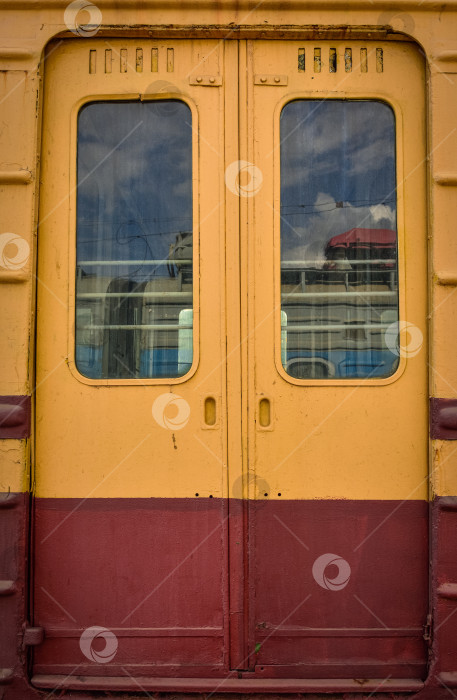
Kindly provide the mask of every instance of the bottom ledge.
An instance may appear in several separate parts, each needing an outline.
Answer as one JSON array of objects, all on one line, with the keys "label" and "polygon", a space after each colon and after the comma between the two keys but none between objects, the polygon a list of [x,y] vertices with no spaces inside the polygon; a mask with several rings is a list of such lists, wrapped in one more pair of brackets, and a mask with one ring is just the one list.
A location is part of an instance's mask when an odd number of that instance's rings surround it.
[{"label": "bottom ledge", "polygon": [[49,689],[57,688],[78,690],[82,689],[101,690],[136,691],[140,690],[157,692],[164,691],[197,692],[233,692],[286,693],[331,691],[338,692],[376,692],[404,692],[421,690],[425,685],[422,681],[414,679],[368,679],[364,680],[344,679],[291,679],[225,678],[215,679],[203,678],[195,678],[107,677],[87,676],[79,676],[75,678],[57,675],[35,675],[31,681],[35,687]]},{"label": "bottom ledge", "polygon": [[5,685],[11,683],[14,678],[14,669],[10,668],[0,668],[0,685]]},{"label": "bottom ledge", "polygon": [[455,671],[453,672],[442,672],[438,674],[437,679],[441,682],[446,686],[453,688],[457,687],[457,672]]}]

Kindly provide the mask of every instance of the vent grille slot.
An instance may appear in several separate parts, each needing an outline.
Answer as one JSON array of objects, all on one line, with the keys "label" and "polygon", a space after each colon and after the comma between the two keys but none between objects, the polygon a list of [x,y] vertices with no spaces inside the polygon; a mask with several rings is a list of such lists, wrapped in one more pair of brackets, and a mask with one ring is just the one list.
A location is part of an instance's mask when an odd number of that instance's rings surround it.
[{"label": "vent grille slot", "polygon": [[320,73],[328,69],[328,72],[335,73],[343,68],[346,73],[351,72],[354,70],[363,73],[367,73],[371,69],[376,68],[376,72],[382,73],[384,68],[383,57],[383,49],[378,47],[375,49],[369,49],[365,47],[360,48],[358,64],[353,62],[353,49],[349,47],[344,48],[344,56],[339,56],[337,48],[328,48],[328,55],[325,50],[320,47],[316,47],[313,49],[308,49],[312,54],[313,61],[310,63],[306,59],[306,49],[302,46],[298,51],[297,67],[299,72],[305,72],[308,65],[312,65],[314,73]]},{"label": "vent grille slot", "polygon": [[[156,73],[161,69],[169,73],[174,72],[174,65],[175,61],[174,48],[162,48],[152,47],[149,58],[149,50],[142,47],[132,47],[116,49],[113,47],[108,49],[89,49],[89,74],[95,74],[99,69],[106,74],[111,74],[115,72],[125,73],[130,72],[138,72],[136,73],[149,72]],[[101,55],[97,64],[97,54]]]}]

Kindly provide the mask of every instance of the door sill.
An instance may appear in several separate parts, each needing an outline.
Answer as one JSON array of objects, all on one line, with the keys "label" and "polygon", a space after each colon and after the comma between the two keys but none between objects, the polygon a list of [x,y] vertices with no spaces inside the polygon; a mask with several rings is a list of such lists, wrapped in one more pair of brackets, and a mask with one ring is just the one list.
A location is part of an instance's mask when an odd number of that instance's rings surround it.
[{"label": "door sill", "polygon": [[55,688],[70,689],[136,691],[140,688],[144,691],[219,692],[232,692],[285,693],[335,691],[333,692],[396,692],[418,691],[424,687],[424,683],[416,679],[293,679],[269,679],[228,677],[220,678],[176,678],[79,676],[75,678],[57,675],[37,675],[32,677],[31,682],[35,687],[49,689]]}]

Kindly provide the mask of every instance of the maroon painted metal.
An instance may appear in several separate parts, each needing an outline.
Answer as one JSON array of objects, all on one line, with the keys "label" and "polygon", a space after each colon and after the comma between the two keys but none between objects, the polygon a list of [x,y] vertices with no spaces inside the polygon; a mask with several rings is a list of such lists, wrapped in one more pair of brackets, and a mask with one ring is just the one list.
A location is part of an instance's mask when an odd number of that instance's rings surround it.
[{"label": "maroon painted metal", "polygon": [[[205,498],[181,499],[35,499],[35,613],[33,624],[45,628],[45,642],[34,651],[34,674],[68,674],[78,665],[80,675],[126,675],[130,665],[134,663],[136,675],[212,677],[222,676],[229,667],[228,653],[229,645],[227,565],[227,501]],[[119,651],[110,664],[96,663],[81,652],[80,643],[81,633],[90,626],[101,626],[113,631],[119,641]]]},{"label": "maroon painted metal", "polygon": [[31,700],[38,695],[30,687],[26,679],[26,657],[23,647],[23,628],[27,618],[27,546],[29,530],[28,523],[28,513],[29,493],[0,493],[0,697],[10,700]]},{"label": "maroon painted metal", "polygon": [[440,585],[437,590],[438,596],[442,598],[457,599],[457,582],[452,583],[448,582]]},{"label": "maroon painted metal", "polygon": [[[261,645],[257,655],[256,672],[257,676],[319,678],[365,677],[425,678],[427,655],[423,635],[428,609],[428,505],[421,501],[364,501],[350,500],[278,501],[252,502],[254,513],[250,539],[255,627],[254,642]],[[329,565],[318,584],[313,574],[313,564],[326,553],[333,553],[349,571],[349,579],[338,589],[332,589],[332,582],[338,574],[337,565]]]},{"label": "maroon painted metal", "polygon": [[432,439],[457,440],[457,399],[430,398],[430,435]]},{"label": "maroon painted metal", "polygon": [[[457,583],[457,557],[456,553],[457,531],[457,498],[453,497],[435,498],[433,505],[431,552],[432,556],[432,612],[433,618],[430,675],[437,678],[439,683],[444,687],[457,687],[453,680],[457,678],[457,599],[449,593],[454,591]],[[447,690],[447,697],[452,697],[452,693]]]},{"label": "maroon painted metal", "polygon": [[[433,622],[431,630],[431,643],[428,674],[422,679],[407,677],[400,679],[391,676],[382,686],[376,686],[375,681],[381,675],[371,676],[367,683],[359,676],[349,677],[352,668],[348,668],[348,677],[340,676],[329,679],[319,676],[304,678],[272,678],[260,675],[262,666],[258,663],[254,672],[229,672],[220,678],[195,677],[168,678],[146,675],[149,685],[144,688],[165,693],[174,691],[173,696],[189,699],[199,691],[211,688],[215,690],[214,699],[227,693],[249,693],[251,700],[267,693],[286,694],[289,698],[301,693],[311,700],[323,697],[341,697],[362,699],[387,697],[392,698],[409,697],[418,700],[447,700],[457,688],[457,650],[456,637],[457,601],[454,595],[457,578],[457,558],[455,554],[455,543],[457,539],[457,497],[436,498],[432,506],[432,604]],[[48,640],[29,649],[23,646],[30,632],[26,630],[27,610],[25,595],[25,572],[27,532],[27,509],[28,497],[24,494],[0,494],[0,563],[3,581],[15,581],[15,590],[5,587],[10,593],[0,597],[0,618],[4,626],[0,639],[0,696],[4,700],[35,700],[43,694],[32,687],[27,679],[27,659],[32,654],[42,653]],[[82,670],[76,662],[70,669],[72,682],[78,684],[78,690],[65,690],[64,686],[59,687],[59,696],[82,700],[94,700],[94,696],[87,686],[93,682],[88,677],[95,677],[100,691],[109,690],[108,685],[114,681],[95,673],[93,668],[104,664],[88,664],[88,672],[80,674]],[[344,549],[333,547],[328,549],[346,557],[351,564],[352,571],[359,572],[367,569],[373,581],[377,574],[377,559],[371,560],[367,549],[369,541],[372,552],[381,551],[374,534],[357,551],[365,552],[356,567]],[[74,572],[66,566],[68,562],[79,560],[84,572],[86,564],[76,543],[65,552],[62,548],[60,561],[55,573],[60,591],[65,590]],[[329,503],[326,516],[317,526],[326,528],[327,543],[331,534],[333,542],[343,544],[344,539],[337,525],[342,516],[341,503]],[[259,560],[263,558],[271,534],[269,530],[263,531],[269,522],[264,505],[261,514],[257,513],[257,540],[260,532],[265,541],[259,551]],[[114,580],[118,584],[126,575],[121,568],[107,576],[110,583],[105,602],[107,611],[115,598]],[[370,526],[371,503],[367,503],[364,518],[357,517],[358,524],[353,530],[359,534],[359,545]],[[120,689],[119,698],[134,697],[138,687],[132,687],[131,693],[125,684],[133,681],[126,675],[114,680]],[[53,689],[59,684],[57,668],[53,668],[55,676],[50,680],[50,674],[38,673],[37,684]],[[391,631],[390,645],[408,640],[409,628]],[[115,517],[119,512],[118,504],[110,503],[105,510],[109,523],[107,529],[114,527]],[[74,623],[70,620],[67,626],[62,625],[61,635],[50,639],[53,644],[57,643],[58,653],[62,654],[60,644],[68,639],[65,635],[69,625]],[[284,574],[284,561],[279,560],[274,567],[275,577],[285,584],[288,578]],[[277,607],[276,596],[285,586],[270,589],[272,615]],[[375,631],[376,619],[366,639],[383,639],[383,628]],[[98,538],[98,534],[89,527],[78,532],[88,541]],[[341,645],[352,644],[351,630],[346,630],[339,639]],[[323,624],[319,630],[314,630],[312,640],[326,639],[326,630]],[[188,606],[204,604],[205,591],[188,602]],[[286,515],[292,504],[288,503],[285,512],[275,511],[275,515],[287,525]],[[256,614],[260,612],[268,594],[261,591]],[[267,553],[270,560],[274,559],[278,545],[273,542]],[[219,630],[205,629],[205,634],[218,640]],[[57,607],[52,614],[65,620],[65,614]],[[406,579],[412,571],[399,567],[400,574]],[[97,506],[91,502],[87,507],[87,511],[97,512]],[[267,634],[267,628],[262,626],[259,631],[259,639]],[[67,525],[82,508],[78,508],[67,520]],[[117,539],[117,550],[124,551],[122,541]],[[402,525],[398,522],[391,527],[398,533]],[[129,505],[133,518],[137,504],[133,503]],[[319,605],[316,597],[313,607],[313,611],[316,615]],[[227,678],[223,688],[215,689],[223,678]],[[381,537],[381,532],[391,519],[381,525],[377,532]],[[272,635],[271,639],[276,644],[282,635]],[[272,654],[272,646],[265,645],[264,651]],[[290,550],[290,545],[283,540],[283,550]],[[119,635],[119,646],[128,638]],[[386,668],[381,681],[390,676]],[[305,542],[310,548],[310,557],[315,556],[309,542]],[[68,515],[70,511],[69,507],[59,512]],[[389,539],[389,531],[385,530],[382,537]],[[201,505],[192,511],[196,517]],[[138,532],[142,533],[142,524],[138,522]],[[395,561],[390,560],[390,566],[395,569]],[[358,689],[350,686],[355,682],[359,684]],[[49,609],[54,602],[48,597]],[[61,543],[66,540],[68,533],[63,538],[61,533]],[[398,512],[402,511],[403,505],[398,504]],[[96,594],[96,603],[103,600]],[[79,520],[78,527],[84,522],[84,517]],[[322,589],[324,595],[333,593]],[[80,591],[80,595],[84,600],[84,591]],[[335,598],[340,596],[340,592],[335,592]],[[350,582],[344,590],[349,590]],[[213,544],[212,551],[213,557],[215,549]],[[154,569],[152,561],[149,568]],[[179,532],[174,535],[179,539]]]},{"label": "maroon painted metal", "polygon": [[228,557],[230,594],[229,599],[230,610],[229,625],[230,648],[229,667],[239,669],[249,669],[249,622],[245,614],[248,604],[248,560],[246,555],[248,539],[248,502],[237,498],[233,498],[228,501],[229,519]]},{"label": "maroon painted metal", "polygon": [[[381,689],[391,697],[390,693],[395,692],[417,691],[423,689],[423,682],[415,680],[394,680],[385,678],[377,679],[334,679],[290,680],[274,679],[262,680],[254,678],[250,679],[246,672],[241,679],[233,676],[218,680],[185,678],[173,679],[162,679],[140,678],[136,679],[125,677],[119,680],[111,678],[89,677],[66,678],[64,675],[58,678],[59,687],[78,689],[90,687],[96,690],[105,690],[116,689],[137,691],[139,687],[146,691],[158,692],[162,691],[193,692],[197,691],[215,693],[262,693],[266,694],[289,693],[325,693],[325,697],[332,692],[345,693],[357,691],[367,695]],[[47,676],[36,676],[31,681],[39,688],[51,688],[56,682],[54,678]],[[357,695],[358,700],[362,697]]]},{"label": "maroon painted metal", "polygon": [[31,415],[31,396],[0,396],[0,439],[13,438],[17,438],[21,439],[30,437],[31,423],[30,417]]},{"label": "maroon painted metal", "polygon": [[[422,501],[261,501],[246,503],[199,498],[190,499],[37,499],[35,506],[35,616],[32,624],[45,629],[45,642],[34,651],[34,676],[68,675],[77,667],[79,676],[173,678],[224,678],[233,668],[226,652],[231,619],[244,625],[242,615],[232,614],[250,597],[250,657],[232,656],[240,673],[250,669],[250,678],[291,680],[323,678],[390,678],[425,680],[427,652],[423,634],[428,611],[428,505]],[[229,567],[225,528],[227,506],[233,531],[242,535],[247,505],[250,513],[248,589],[242,577],[229,609],[223,574]],[[81,634],[91,625],[109,629],[119,641],[116,655],[108,665],[85,657],[80,648]],[[347,586],[337,591],[321,586],[313,577],[313,564],[322,554],[333,552],[349,563],[351,574]],[[235,635],[246,634],[238,625]],[[336,575],[329,566],[329,579]],[[238,610],[246,617],[246,607]]]},{"label": "maroon painted metal", "polygon": [[41,627],[32,627],[27,625],[24,627],[23,642],[23,646],[35,646],[43,643],[44,639],[44,629]]}]

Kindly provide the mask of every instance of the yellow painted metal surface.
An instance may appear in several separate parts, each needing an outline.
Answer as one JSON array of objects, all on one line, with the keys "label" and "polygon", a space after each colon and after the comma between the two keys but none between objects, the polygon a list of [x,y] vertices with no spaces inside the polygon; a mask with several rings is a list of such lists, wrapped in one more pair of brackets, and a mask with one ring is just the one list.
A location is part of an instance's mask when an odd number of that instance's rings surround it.
[{"label": "yellow painted metal surface", "polygon": [[36,127],[37,92],[39,81],[35,70],[17,70],[17,65],[16,70],[2,72],[0,76],[0,120],[2,124],[0,135],[0,236],[0,292],[1,296],[0,315],[0,394],[6,395],[30,393],[32,384],[30,373],[33,363],[33,270],[36,245],[35,224],[36,181],[34,176],[36,172],[38,138]]},{"label": "yellow painted metal surface", "polygon": [[1,466],[0,475],[0,493],[20,493],[28,490],[30,486],[28,469],[24,469],[24,464],[28,463],[28,447],[25,440],[8,439],[0,441],[0,462]]},{"label": "yellow painted metal surface", "polygon": [[[457,127],[455,117],[457,106],[457,64],[451,61],[432,64],[431,107],[435,116],[432,120],[431,127],[434,144],[432,180],[433,196],[431,213],[433,218],[435,234],[432,239],[433,267],[435,274],[435,283],[431,303],[431,314],[434,330],[431,367],[432,396],[454,399],[457,395],[457,369],[453,350],[457,317],[457,302],[455,273],[457,269],[457,243],[455,235],[455,222],[457,215],[457,178],[455,154],[457,153]],[[444,279],[454,275],[454,282],[446,285],[438,284]]]},{"label": "yellow painted metal surface", "polygon": [[[388,380],[301,381],[288,377],[280,366],[279,275],[279,153],[278,142],[280,109],[289,99],[307,98],[385,99],[396,112],[401,282],[401,316],[417,326],[426,339],[426,253],[424,83],[422,60],[414,48],[406,43],[369,45],[368,60],[372,72],[330,74],[324,57],[329,48],[343,56],[347,42],[321,42],[322,72],[297,71],[297,53],[304,42],[249,42],[112,40],[108,43],[96,39],[50,47],[47,60],[43,144],[43,187],[40,212],[39,291],[36,494],[51,497],[165,497],[228,496],[256,498],[335,498],[384,499],[425,498],[427,494],[427,344],[416,358],[402,359],[398,372]],[[75,205],[76,118],[80,106],[94,100],[139,99],[181,98],[192,108],[194,124],[194,232],[199,231],[200,256],[196,260],[195,362],[191,374],[176,380],[93,380],[82,377],[74,367]],[[153,403],[166,392],[178,394],[190,407],[186,429],[166,429],[155,421]],[[263,174],[263,185],[255,197],[240,197],[227,180],[231,164],[239,160],[255,164]],[[373,55],[380,46],[384,52],[385,71],[378,73]],[[215,398],[217,420],[206,420],[208,395]],[[134,61],[138,54],[154,57],[153,70]],[[157,95],[153,84],[166,78],[170,84]],[[266,85],[257,75],[282,75]],[[367,47],[353,41],[354,55]],[[240,99],[232,87],[239,74]],[[228,345],[227,378],[225,341]],[[311,52],[315,43],[304,43]]]},{"label": "yellow painted metal surface", "polygon": [[433,470],[431,473],[431,494],[442,496],[454,496],[457,492],[457,444],[455,441],[441,440],[435,440],[433,446]]},{"label": "yellow painted metal surface", "polygon": [[[146,0],[140,6],[127,0],[114,4],[108,0],[98,0],[102,24],[94,29],[97,40],[110,42],[129,33],[129,25],[134,23],[140,36],[195,36],[207,24],[218,42],[224,36],[227,61],[223,71],[232,88],[225,93],[226,111],[224,157],[227,163],[237,158],[236,82],[241,75],[239,93],[244,101],[248,93],[243,71],[234,65],[234,56],[246,54],[246,48],[234,41],[248,31],[257,38],[314,37],[318,26],[321,38],[340,37],[335,27],[345,25],[348,38],[411,38],[421,46],[427,65],[427,83],[423,91],[427,102],[419,134],[404,122],[403,127],[418,144],[427,125],[428,235],[432,252],[428,274],[430,338],[430,396],[456,398],[457,382],[453,348],[455,332],[457,266],[454,230],[457,178],[455,163],[455,114],[457,103],[457,4],[451,1],[443,8],[428,0],[415,9],[414,4],[352,1],[343,6],[334,2],[282,3],[281,8],[268,0],[253,7],[247,2],[219,2],[216,6]],[[0,102],[2,129],[0,133],[1,162],[0,166],[1,232],[12,232],[25,240],[31,252],[21,269],[12,270],[6,265],[0,265],[1,315],[0,375],[2,395],[32,393],[34,384],[33,365],[36,286],[44,294],[44,285],[35,276],[37,203],[39,192],[38,156],[47,157],[47,149],[40,150],[42,88],[38,75],[47,71],[48,58],[42,60],[46,42],[57,36],[66,44],[70,38],[86,53],[90,41],[65,21],[66,2],[50,1],[4,0],[0,6],[2,33],[0,56],[2,71]],[[247,394],[239,403],[241,369],[246,369],[248,360],[244,343],[240,355],[237,351],[240,324],[247,331],[246,282],[239,274],[237,240],[225,241],[228,299],[237,299],[237,289],[242,285],[240,304],[227,304],[230,311],[226,321],[228,361],[226,414],[229,418],[228,454],[232,465],[233,481],[248,469],[247,437],[241,440],[241,424],[247,429]],[[432,462],[433,492],[442,495],[457,494],[448,460],[443,468],[440,462]],[[392,465],[380,493],[385,494],[386,483],[395,483],[398,495],[408,490],[409,476],[399,478]],[[405,256],[408,296],[415,296],[414,280],[423,281]],[[415,447],[400,446],[400,456],[404,465],[423,452],[415,440]],[[238,219],[238,205],[227,198],[226,226],[233,229]],[[376,420],[381,418],[393,433],[400,431],[394,421],[376,407]],[[411,196],[405,192],[405,211],[415,210],[418,201],[411,187]],[[250,385],[250,398],[271,389],[262,379],[260,387]],[[324,481],[313,472],[314,493],[324,493]],[[372,424],[362,413],[359,435],[362,439]],[[352,478],[366,480],[367,473],[357,461]],[[247,152],[246,115],[241,115],[242,145]],[[389,83],[394,92],[401,83],[399,68]],[[425,440],[426,427],[423,419],[416,427],[416,435]],[[27,484],[25,452],[19,484]],[[282,50],[270,50],[276,71]],[[379,386],[375,392],[394,391],[401,383],[393,382],[390,388]],[[359,492],[373,493],[374,480]],[[65,124],[56,129],[55,138],[61,140]],[[222,386],[222,380],[207,389],[216,393]],[[92,454],[90,448],[82,448],[86,461]],[[63,403],[49,401],[53,412]],[[343,387],[331,389],[336,400]],[[89,95],[89,77],[87,69],[85,95]],[[86,403],[74,404],[74,414]],[[215,462],[222,456],[217,444]],[[8,458],[2,462],[8,476]],[[47,416],[38,416],[38,421],[48,421]],[[68,92],[75,85],[67,80]],[[50,186],[63,186],[59,179]],[[59,492],[50,486],[49,494]],[[268,437],[266,430],[258,439]],[[44,203],[49,194],[42,192]],[[410,382],[407,368],[405,383]],[[273,417],[276,401],[272,400]],[[329,446],[327,456],[333,459]],[[88,56],[83,61],[88,69]],[[420,387],[424,379],[420,371]]]},{"label": "yellow painted metal surface", "polygon": [[[252,369],[248,381],[250,416],[259,397],[266,396],[271,400],[274,423],[272,430],[260,430],[251,417],[248,433],[250,452],[249,464],[269,487],[272,498],[304,498],[417,499],[427,495],[427,305],[427,253],[425,191],[424,73],[420,54],[408,44],[373,44],[368,47],[368,73],[356,68],[351,72],[329,72],[328,53],[335,47],[341,66],[347,42],[319,42],[322,59],[321,72],[297,70],[297,57],[303,42],[276,43],[248,41],[248,103],[251,107],[247,127],[248,158],[263,172],[263,184],[258,194],[248,201],[247,224],[241,239],[247,241],[248,277],[250,287],[249,336],[252,340],[249,363]],[[298,380],[287,376],[281,365],[279,261],[279,112],[287,101],[300,98],[323,99],[345,98],[386,100],[395,110],[397,126],[397,180],[400,282],[400,317],[418,328],[424,339],[422,349],[415,357],[401,358],[399,369],[391,378],[379,380]],[[252,75],[284,75],[288,77],[288,86],[266,87],[253,84]],[[383,49],[384,71],[376,71],[376,47]],[[357,57],[363,48],[361,42],[352,42],[353,57]],[[306,45],[308,57],[315,52],[316,42]]]},{"label": "yellow painted metal surface", "polygon": [[[192,75],[221,76],[224,71],[224,46],[214,41],[161,42],[113,41],[108,46],[95,40],[82,45],[75,40],[57,48],[47,60],[43,173],[44,187],[40,212],[40,253],[38,276],[47,282],[38,295],[39,322],[37,356],[37,462],[35,475],[37,495],[50,497],[167,496],[226,496],[224,305],[224,209],[223,154],[224,102],[222,89],[190,84]],[[183,379],[91,380],[80,376],[74,365],[75,212],[76,172],[76,118],[81,105],[94,100],[139,99],[149,100],[170,97],[184,100],[192,110],[193,154],[195,288],[194,315],[194,366]],[[158,71],[138,71],[134,58],[139,47],[150,57],[152,48],[158,49]],[[220,420],[209,427],[206,423],[204,401],[209,396],[215,399]],[[105,51],[110,50],[114,63],[110,73],[106,73]],[[173,421],[183,408],[185,421]],[[164,395],[173,395],[162,405]],[[175,58],[170,65],[171,49]]]}]

